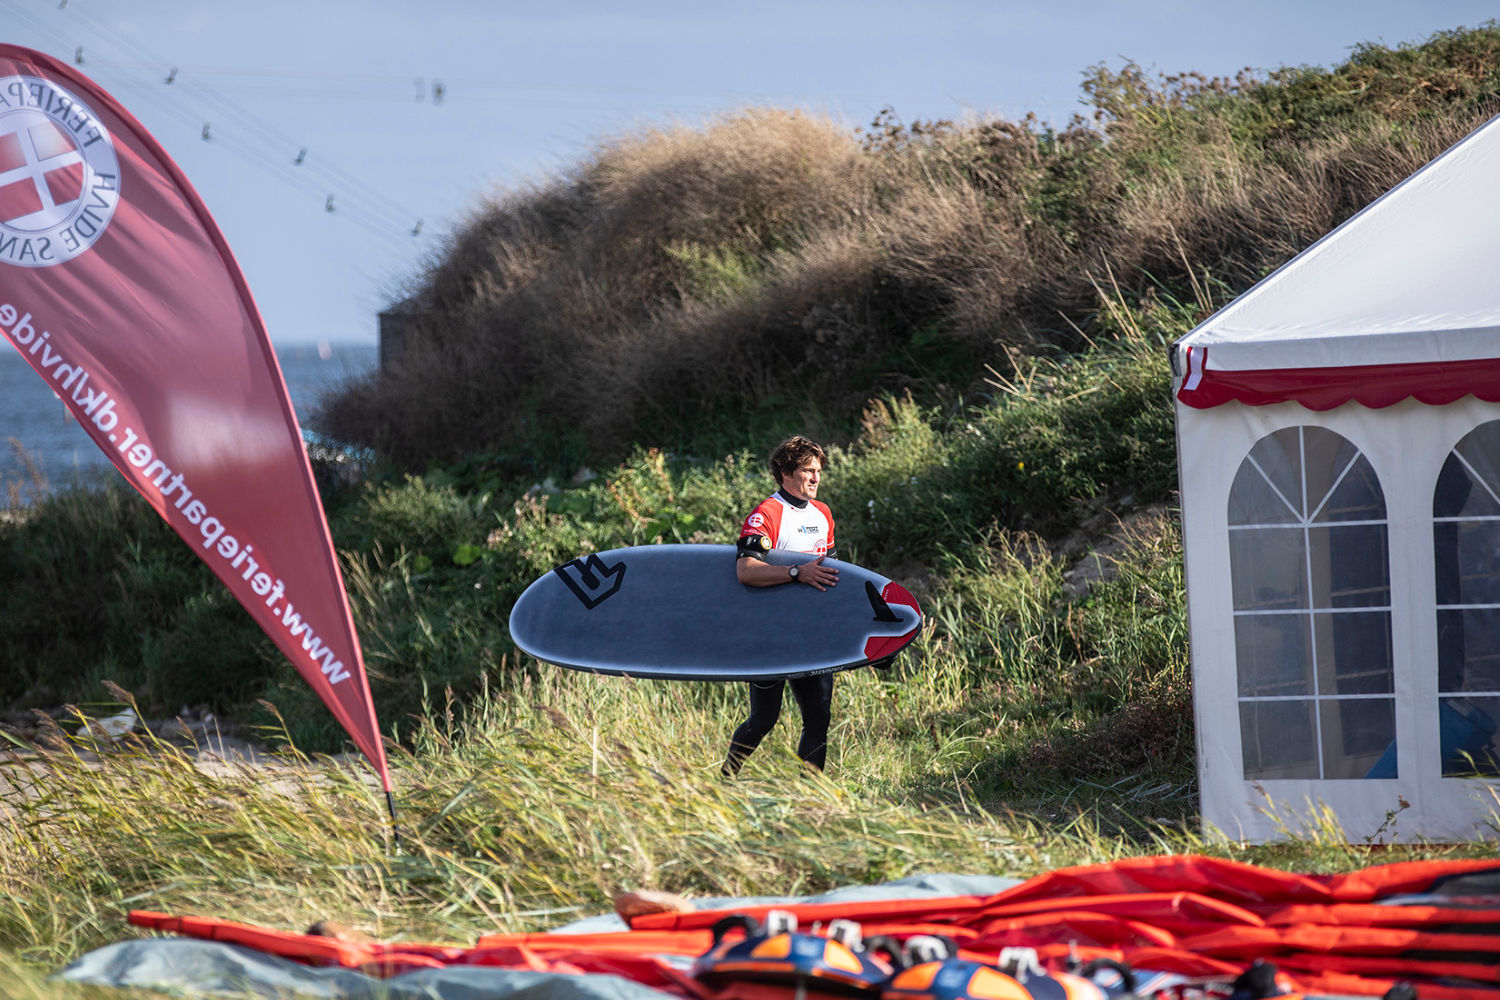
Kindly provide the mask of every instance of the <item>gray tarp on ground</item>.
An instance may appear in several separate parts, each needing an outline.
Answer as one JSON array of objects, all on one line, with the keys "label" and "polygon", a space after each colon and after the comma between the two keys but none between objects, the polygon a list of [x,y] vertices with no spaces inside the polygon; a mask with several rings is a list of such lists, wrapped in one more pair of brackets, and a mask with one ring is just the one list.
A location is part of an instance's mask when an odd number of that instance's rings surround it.
[{"label": "gray tarp on ground", "polygon": [[351,969],[307,966],[240,946],[192,939],[170,938],[120,942],[86,954],[59,974],[63,979],[106,986],[148,989],[189,997],[345,1000],[528,1000],[663,1000],[663,993],[613,975],[582,976],[476,967],[425,969],[387,979],[372,977]]},{"label": "gray tarp on ground", "polygon": [[[614,975],[571,975],[470,967],[421,970],[388,979],[375,978],[350,969],[307,966],[239,946],[186,938],[152,938],[120,942],[85,954],[58,974],[64,980],[103,986],[141,988],[194,997],[274,998],[278,1000],[506,1000],[662,1000],[665,994]],[[699,909],[718,909],[783,902],[850,902],[877,899],[935,898],[993,894],[1018,884],[1020,880],[995,877],[936,874],[909,878],[873,886],[854,886],[811,897],[766,897],[694,900]],[[576,921],[556,929],[554,933],[595,933],[626,928],[617,915],[609,914]]]}]

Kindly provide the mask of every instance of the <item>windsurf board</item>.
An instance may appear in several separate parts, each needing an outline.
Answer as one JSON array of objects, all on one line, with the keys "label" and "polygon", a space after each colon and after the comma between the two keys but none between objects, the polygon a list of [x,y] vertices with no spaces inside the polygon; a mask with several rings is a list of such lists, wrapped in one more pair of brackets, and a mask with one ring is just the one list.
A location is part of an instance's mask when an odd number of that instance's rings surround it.
[{"label": "windsurf board", "polygon": [[[514,605],[509,622],[512,639],[521,650],[542,661],[581,671],[646,678],[739,681],[787,678],[845,670],[888,660],[916,638],[924,621],[916,600],[903,586],[869,570],[832,558],[824,562],[839,569],[838,585],[823,591],[799,582],[758,588],[738,583],[735,572],[736,548],[730,545],[665,544],[622,548],[582,556],[551,571],[531,584]],[[809,562],[814,555],[773,549],[764,558],[775,566]]]}]

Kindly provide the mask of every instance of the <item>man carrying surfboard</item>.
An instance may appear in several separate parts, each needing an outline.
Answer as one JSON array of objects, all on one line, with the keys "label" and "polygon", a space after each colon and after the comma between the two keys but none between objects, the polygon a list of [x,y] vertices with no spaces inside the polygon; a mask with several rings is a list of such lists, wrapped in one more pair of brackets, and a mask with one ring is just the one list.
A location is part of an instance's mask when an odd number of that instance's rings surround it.
[{"label": "man carrying surfboard", "polygon": [[[834,555],[834,519],[828,506],[816,499],[826,458],[823,448],[800,434],[780,443],[770,457],[770,467],[779,489],[755,508],[743,522],[736,548],[736,575],[740,583],[756,587],[807,585],[822,591],[837,585],[838,570],[823,560]],[[784,687],[789,684],[802,714],[802,731],[797,750],[798,758],[821,770],[825,764],[833,685],[833,672],[798,678],[749,683],[750,715],[733,733],[723,771],[731,777],[777,723],[781,709]],[[794,565],[771,565],[763,555],[773,549],[807,553],[814,558]]]}]

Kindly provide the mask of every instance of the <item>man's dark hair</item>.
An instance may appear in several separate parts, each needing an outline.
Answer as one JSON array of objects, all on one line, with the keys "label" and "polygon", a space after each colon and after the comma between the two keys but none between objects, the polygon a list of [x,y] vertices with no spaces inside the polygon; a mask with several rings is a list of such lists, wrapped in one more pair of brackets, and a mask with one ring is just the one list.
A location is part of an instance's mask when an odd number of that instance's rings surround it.
[{"label": "man's dark hair", "polygon": [[798,434],[782,442],[773,452],[770,458],[770,468],[778,486],[782,483],[785,475],[798,469],[811,458],[816,458],[822,466],[826,467],[827,457],[824,449],[811,440]]}]

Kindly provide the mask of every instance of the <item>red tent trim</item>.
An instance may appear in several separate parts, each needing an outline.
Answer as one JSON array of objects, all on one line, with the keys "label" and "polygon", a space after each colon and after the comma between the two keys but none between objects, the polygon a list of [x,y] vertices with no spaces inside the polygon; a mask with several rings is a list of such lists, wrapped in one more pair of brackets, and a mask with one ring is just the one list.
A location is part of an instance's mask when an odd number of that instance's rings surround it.
[{"label": "red tent trim", "polygon": [[1384,408],[1410,397],[1428,405],[1444,405],[1471,394],[1487,402],[1500,402],[1500,358],[1415,363],[1230,371],[1208,368],[1207,347],[1187,346],[1185,352],[1187,372],[1176,398],[1192,408],[1207,409],[1232,401],[1258,406],[1291,401],[1314,411],[1326,411],[1352,401],[1373,409]]}]

